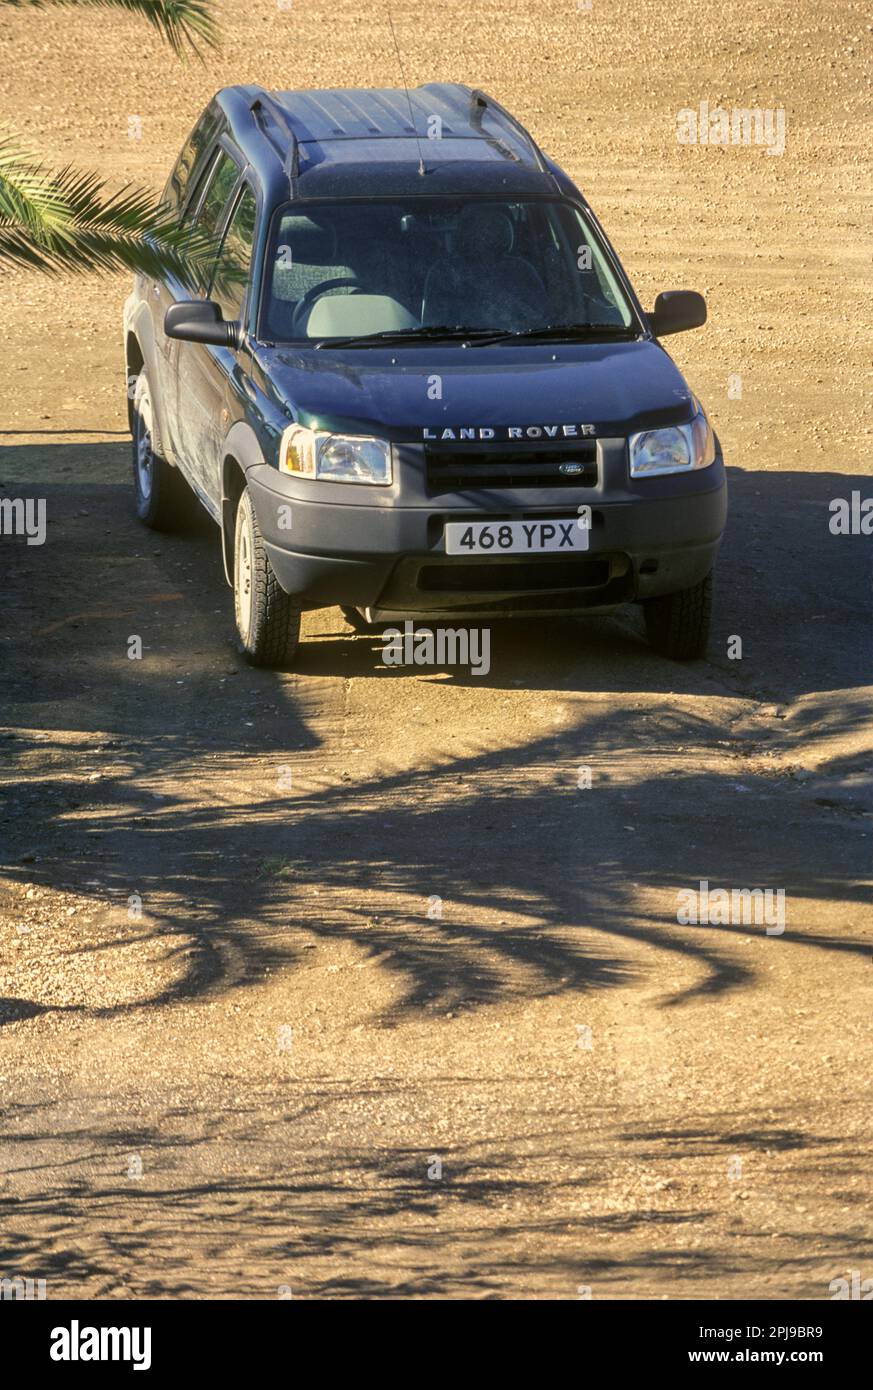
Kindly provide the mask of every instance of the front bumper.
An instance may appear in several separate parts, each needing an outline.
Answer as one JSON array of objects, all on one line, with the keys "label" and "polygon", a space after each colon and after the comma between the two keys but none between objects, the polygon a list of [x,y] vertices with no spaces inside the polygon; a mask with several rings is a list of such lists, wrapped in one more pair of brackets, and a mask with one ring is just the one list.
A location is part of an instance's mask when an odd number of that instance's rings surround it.
[{"label": "front bumper", "polygon": [[[371,611],[371,615],[502,615],[568,612],[607,612],[626,601],[639,601],[690,587],[704,578],[712,567],[726,521],[726,485],[721,455],[709,469],[657,479],[628,480],[623,441],[599,441],[600,462],[597,486],[575,489],[526,489],[506,494],[483,489],[474,494],[427,497],[398,479],[390,490],[315,483],[293,478],[265,465],[249,469],[247,479],[273,568],[282,588],[299,597],[305,609],[339,604]],[[568,556],[447,556],[442,546],[446,520],[521,520],[575,517],[581,504],[592,507],[588,550]]]}]

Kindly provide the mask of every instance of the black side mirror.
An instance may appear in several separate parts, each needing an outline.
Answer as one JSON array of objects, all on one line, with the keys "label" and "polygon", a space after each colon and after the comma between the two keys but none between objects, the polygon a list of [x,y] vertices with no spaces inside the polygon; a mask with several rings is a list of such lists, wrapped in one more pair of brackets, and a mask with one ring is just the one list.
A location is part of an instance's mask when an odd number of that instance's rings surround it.
[{"label": "black side mirror", "polygon": [[699,327],[706,323],[707,313],[705,300],[698,292],[687,290],[675,290],[660,293],[656,299],[653,311],[648,316],[651,332],[658,337]]},{"label": "black side mirror", "polygon": [[164,331],[167,337],[205,344],[235,348],[241,346],[242,336],[241,324],[224,320],[220,306],[212,300],[192,300],[173,304],[166,311],[164,322]]}]

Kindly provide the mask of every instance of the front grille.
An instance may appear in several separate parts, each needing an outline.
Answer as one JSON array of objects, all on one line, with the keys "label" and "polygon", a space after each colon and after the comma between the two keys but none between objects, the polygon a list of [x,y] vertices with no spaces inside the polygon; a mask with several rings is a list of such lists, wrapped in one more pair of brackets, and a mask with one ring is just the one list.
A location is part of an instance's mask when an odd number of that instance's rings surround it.
[{"label": "front grille", "polygon": [[[573,440],[563,444],[521,442],[517,445],[497,444],[455,445],[424,445],[428,491],[432,495],[469,490],[546,487],[590,488],[597,484],[597,446],[594,440]],[[579,472],[561,472],[561,464],[579,467]]]}]

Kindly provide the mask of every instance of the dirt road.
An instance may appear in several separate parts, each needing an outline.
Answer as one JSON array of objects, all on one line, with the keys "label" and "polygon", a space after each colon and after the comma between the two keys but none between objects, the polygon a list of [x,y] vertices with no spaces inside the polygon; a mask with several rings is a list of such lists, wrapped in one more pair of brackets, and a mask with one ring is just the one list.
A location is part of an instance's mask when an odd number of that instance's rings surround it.
[{"label": "dirt road", "polygon": [[[46,544],[4,536],[0,756],[0,1274],[47,1278],[50,1297],[222,1297],[829,1298],[828,1282],[853,1270],[873,1278],[869,1191],[871,1010],[868,588],[869,538],[829,532],[829,502],[869,490],[870,414],[861,393],[869,344],[869,240],[863,231],[870,29],[861,3],[637,3],[446,3],[391,6],[409,81],[467,80],[507,103],[586,190],[646,303],[663,287],[705,290],[711,323],[674,341],[677,360],[713,415],[730,466],[731,520],[722,553],[711,660],[675,667],[647,649],[633,611],[617,619],[494,626],[488,676],[385,668],[374,636],[353,636],[336,609],[311,614],[295,674],[259,673],[240,664],[214,530],[164,538],[140,529],[132,512],[119,333],[124,283],[4,278],[5,366],[0,387],[0,495],[47,499]],[[369,6],[225,4],[225,57],[180,67],[133,16],[13,13],[0,35],[0,112],[49,157],[160,185],[194,117],[217,86],[248,79],[270,86],[398,84],[389,31]],[[676,112],[703,102],[785,109],[786,150],[679,146]],[[785,927],[679,924],[678,894],[710,887],[785,889]],[[128,660],[129,636],[142,637],[143,660]]]}]

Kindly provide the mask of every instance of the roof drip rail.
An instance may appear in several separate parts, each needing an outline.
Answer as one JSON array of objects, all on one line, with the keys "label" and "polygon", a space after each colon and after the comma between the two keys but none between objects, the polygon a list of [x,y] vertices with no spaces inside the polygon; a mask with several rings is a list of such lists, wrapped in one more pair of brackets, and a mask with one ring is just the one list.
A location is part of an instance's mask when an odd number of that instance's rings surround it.
[{"label": "roof drip rail", "polygon": [[[263,126],[264,132],[271,141],[282,159],[284,167],[290,179],[297,178],[299,170],[299,143],[295,132],[287,114],[279,103],[267,91],[262,91],[252,100],[250,108],[256,121]],[[272,138],[262,117],[269,117],[273,124],[279,128],[287,141],[287,150],[284,145]]]},{"label": "roof drip rail", "polygon": [[484,134],[482,123],[485,111],[490,109],[494,112],[520,134],[528,144],[534,156],[539,171],[548,174],[552,173],[539,147],[525,127],[505,108],[498,102],[479,89],[471,90],[470,113],[471,125]]}]

